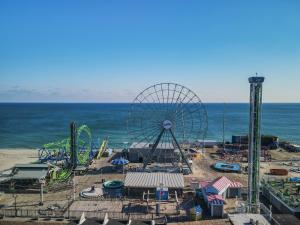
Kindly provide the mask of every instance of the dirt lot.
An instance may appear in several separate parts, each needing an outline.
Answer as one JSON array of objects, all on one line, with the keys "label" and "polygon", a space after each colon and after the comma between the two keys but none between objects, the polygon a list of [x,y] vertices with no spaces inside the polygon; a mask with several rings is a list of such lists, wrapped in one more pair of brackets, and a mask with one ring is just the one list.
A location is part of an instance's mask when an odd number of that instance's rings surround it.
[{"label": "dirt lot", "polygon": [[[190,181],[191,177],[197,178],[199,180],[211,180],[216,178],[220,176],[225,176],[233,180],[240,182],[246,186],[247,184],[248,174],[244,172],[240,173],[227,173],[216,171],[211,167],[216,161],[222,161],[216,153],[217,149],[206,149],[205,154],[199,159],[194,159],[193,170],[194,173],[187,176],[185,176],[186,182]],[[261,168],[261,176],[269,176],[269,172],[271,168],[283,168],[288,170],[291,168],[300,166],[300,152],[288,152],[284,150],[278,149],[280,150],[273,150],[269,151],[272,157],[272,162],[260,162]],[[300,176],[300,173],[290,172],[289,173],[288,177],[296,176]],[[248,164],[244,162],[239,164],[241,164],[244,169]]]}]

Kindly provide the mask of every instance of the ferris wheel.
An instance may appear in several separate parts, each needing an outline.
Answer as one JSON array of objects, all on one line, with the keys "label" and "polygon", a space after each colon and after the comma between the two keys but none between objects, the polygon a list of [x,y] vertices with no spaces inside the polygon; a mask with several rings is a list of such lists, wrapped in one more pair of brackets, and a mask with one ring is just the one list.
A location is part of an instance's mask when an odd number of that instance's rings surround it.
[{"label": "ferris wheel", "polygon": [[146,155],[143,163],[145,168],[152,159],[153,156],[157,150],[158,146],[172,147],[178,149],[185,164],[191,169],[190,165],[183,151],[183,145],[199,139],[204,139],[206,134],[208,125],[207,120],[207,112],[199,97],[191,90],[179,84],[173,83],[158,83],[147,88],[139,94],[138,94],[131,105],[127,126],[129,136],[133,145],[139,145],[144,144],[145,146],[150,144],[151,148],[150,154]]}]

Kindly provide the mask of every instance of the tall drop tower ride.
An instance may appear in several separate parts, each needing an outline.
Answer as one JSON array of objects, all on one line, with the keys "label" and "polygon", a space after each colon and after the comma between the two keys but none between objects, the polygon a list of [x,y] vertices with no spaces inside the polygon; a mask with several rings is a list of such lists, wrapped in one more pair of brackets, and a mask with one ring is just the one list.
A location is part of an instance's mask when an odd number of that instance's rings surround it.
[{"label": "tall drop tower ride", "polygon": [[249,77],[250,89],[250,109],[249,132],[249,139],[248,162],[248,211],[251,213],[259,213],[260,211],[259,193],[260,171],[259,172],[260,166],[261,140],[261,114],[262,92],[262,84],[264,81],[264,77]]}]

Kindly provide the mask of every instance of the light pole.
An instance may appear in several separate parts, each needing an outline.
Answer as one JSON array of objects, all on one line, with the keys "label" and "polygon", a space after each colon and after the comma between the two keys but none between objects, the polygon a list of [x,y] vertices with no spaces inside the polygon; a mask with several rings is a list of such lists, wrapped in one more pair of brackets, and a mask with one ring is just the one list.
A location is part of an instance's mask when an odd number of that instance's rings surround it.
[{"label": "light pole", "polygon": [[14,198],[14,205],[15,213],[15,217],[17,217],[17,204],[16,200],[17,198],[17,194],[13,193],[12,197]]},{"label": "light pole", "polygon": [[159,206],[158,213],[160,216],[160,213],[161,209],[160,211],[161,205],[161,196],[163,193],[163,185],[164,187],[163,183],[160,183],[159,188],[160,188],[159,195]]},{"label": "light pole", "polygon": [[67,210],[67,216],[69,220],[70,217],[70,205],[71,195],[67,194],[66,197],[68,201]]},{"label": "light pole", "polygon": [[73,171],[73,199],[75,202],[76,194],[76,190],[75,177],[75,171]]},{"label": "light pole", "polygon": [[44,179],[40,179],[39,182],[41,186],[40,189],[40,201],[39,205],[42,206],[43,204],[44,198],[43,191],[43,187],[45,183],[45,180]]}]

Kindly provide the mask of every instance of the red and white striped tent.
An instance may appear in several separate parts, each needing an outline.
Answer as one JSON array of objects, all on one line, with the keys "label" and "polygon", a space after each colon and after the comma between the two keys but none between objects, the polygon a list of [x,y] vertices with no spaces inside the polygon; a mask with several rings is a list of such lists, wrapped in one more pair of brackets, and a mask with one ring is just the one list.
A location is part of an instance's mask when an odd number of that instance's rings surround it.
[{"label": "red and white striped tent", "polygon": [[230,188],[239,188],[243,187],[243,184],[239,182],[235,181],[232,181],[229,187]]},{"label": "red and white striped tent", "polygon": [[222,196],[218,195],[209,195],[208,194],[207,199],[210,204],[223,204],[225,201]]},{"label": "red and white striped tent", "polygon": [[218,178],[217,178],[211,182],[210,183],[207,187],[206,185],[206,192],[211,193],[217,194],[218,195],[222,195],[227,189],[231,184],[232,183],[227,177],[223,176]]}]

